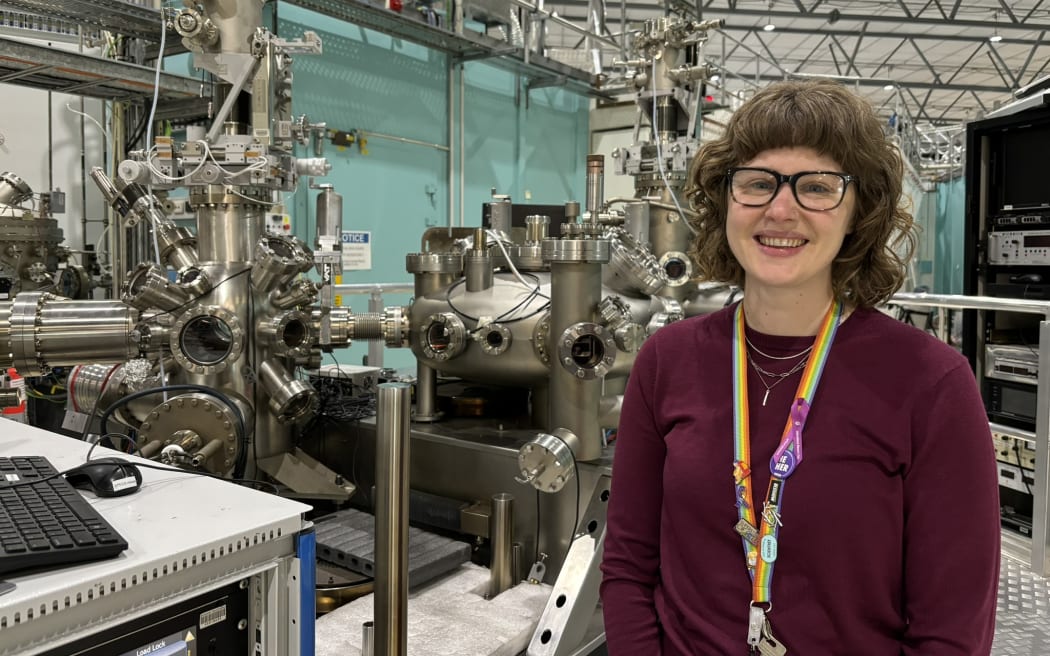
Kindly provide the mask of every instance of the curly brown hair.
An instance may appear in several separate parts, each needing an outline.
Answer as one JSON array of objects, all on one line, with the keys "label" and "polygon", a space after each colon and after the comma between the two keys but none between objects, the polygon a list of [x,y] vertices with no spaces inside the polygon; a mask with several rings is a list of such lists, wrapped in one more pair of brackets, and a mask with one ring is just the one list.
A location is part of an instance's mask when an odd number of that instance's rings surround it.
[{"label": "curly brown hair", "polygon": [[856,201],[852,227],[832,265],[832,284],[835,297],[868,308],[887,300],[903,284],[908,261],[915,247],[914,220],[902,203],[903,164],[898,150],[887,137],[871,105],[839,83],[826,80],[780,81],[759,91],[733,114],[722,137],[703,145],[691,164],[686,192],[698,213],[690,220],[697,233],[689,253],[697,262],[699,279],[744,284],[744,271],[730,249],[725,232],[728,204],[727,169],[748,162],[766,150],[791,147],[808,147],[839,162],[844,171],[859,178],[855,185]]}]

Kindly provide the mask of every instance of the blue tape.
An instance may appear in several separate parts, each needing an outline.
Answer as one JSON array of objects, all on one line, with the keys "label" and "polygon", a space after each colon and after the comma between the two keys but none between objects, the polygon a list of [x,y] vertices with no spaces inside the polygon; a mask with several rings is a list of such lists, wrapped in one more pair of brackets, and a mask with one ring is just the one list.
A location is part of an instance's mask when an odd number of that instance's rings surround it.
[{"label": "blue tape", "polygon": [[316,537],[312,527],[303,531],[297,536],[296,547],[297,556],[300,562],[300,656],[315,656],[315,634],[316,602],[315,598],[316,580]]}]

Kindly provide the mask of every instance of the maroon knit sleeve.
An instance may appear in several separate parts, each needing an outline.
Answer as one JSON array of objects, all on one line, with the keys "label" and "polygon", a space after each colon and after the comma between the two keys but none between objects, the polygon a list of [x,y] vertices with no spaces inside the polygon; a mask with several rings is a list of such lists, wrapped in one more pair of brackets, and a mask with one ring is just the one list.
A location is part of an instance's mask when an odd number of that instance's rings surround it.
[{"label": "maroon knit sleeve", "polygon": [[904,611],[907,627],[902,643],[902,656],[952,656],[989,654],[994,633],[1000,553],[1000,527],[997,472],[989,427],[974,377],[964,361],[947,372],[926,394],[918,394],[912,409],[912,459],[904,478]]},{"label": "maroon knit sleeve", "polygon": [[659,538],[663,492],[661,483],[666,449],[656,416],[657,351],[658,339],[650,339],[639,354],[631,373],[623,404],[615,448],[602,571],[601,593],[608,651],[611,656],[659,656],[661,639],[654,597],[659,578],[660,552]]}]

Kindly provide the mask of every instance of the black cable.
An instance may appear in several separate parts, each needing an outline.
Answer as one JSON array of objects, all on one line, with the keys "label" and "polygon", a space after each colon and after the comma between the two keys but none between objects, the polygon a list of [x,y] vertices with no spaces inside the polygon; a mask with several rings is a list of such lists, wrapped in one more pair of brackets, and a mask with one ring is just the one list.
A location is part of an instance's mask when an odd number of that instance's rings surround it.
[{"label": "black cable", "polygon": [[541,525],[540,517],[541,513],[540,508],[540,491],[536,488],[536,522],[535,545],[535,555],[534,562],[538,562],[540,558],[539,553],[539,548]]},{"label": "black cable", "polygon": [[[237,435],[242,451],[247,450],[247,438],[245,420],[240,408],[226,395],[214,389],[200,385],[190,384],[178,384],[161,386],[140,391],[129,394],[117,400],[107,408],[100,417],[100,433],[107,434],[108,418],[120,407],[134,400],[159,393],[179,391],[195,391],[213,396],[221,401],[234,411],[237,421]],[[233,475],[236,479],[243,474],[243,463],[236,463]],[[81,439],[86,437],[90,424],[90,415]]]},{"label": "black cable", "polygon": [[[537,284],[535,288],[531,290],[525,301],[520,302],[508,310],[500,314],[494,321],[497,323],[501,322],[507,324],[519,322],[541,313],[549,307],[550,298],[539,292],[539,278],[530,273],[523,274],[534,278]],[[535,311],[527,315],[509,320],[504,319],[522,307],[526,302],[529,302],[538,296],[547,300],[548,302]],[[464,277],[454,283],[446,289],[445,298],[446,302],[452,310],[463,318],[477,323],[480,319],[467,314],[456,307],[451,299],[451,293],[466,282]]]},{"label": "black cable", "polygon": [[[250,439],[254,463],[258,466],[257,442],[257,412],[252,412],[253,429],[250,438],[246,436],[235,469],[235,475],[239,466],[241,475],[244,471],[247,463],[247,440]],[[254,330],[248,330],[248,353],[247,357],[249,365],[256,379],[254,384],[258,384],[257,378],[256,361],[254,351]],[[255,317],[254,293],[250,292],[253,288],[252,281],[252,269],[248,267],[249,285],[249,317]]]},{"label": "black cable", "polygon": [[1031,489],[1025,477],[1024,466],[1022,463],[1020,455],[1020,448],[1016,440],[1012,449],[1015,454],[1015,458],[1019,467],[1021,480],[1025,487],[1028,495],[1032,496],[1033,494]]}]

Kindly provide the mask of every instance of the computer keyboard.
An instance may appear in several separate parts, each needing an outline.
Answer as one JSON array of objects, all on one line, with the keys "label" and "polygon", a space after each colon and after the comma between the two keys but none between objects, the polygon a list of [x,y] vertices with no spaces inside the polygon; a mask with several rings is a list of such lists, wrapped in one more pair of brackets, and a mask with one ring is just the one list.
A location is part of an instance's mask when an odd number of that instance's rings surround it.
[{"label": "computer keyboard", "polygon": [[[46,458],[38,456],[0,457],[0,575],[17,571],[97,560],[114,557],[128,547],[126,540],[118,534],[66,479],[61,476]],[[41,481],[35,484],[19,485],[30,481]]]}]

